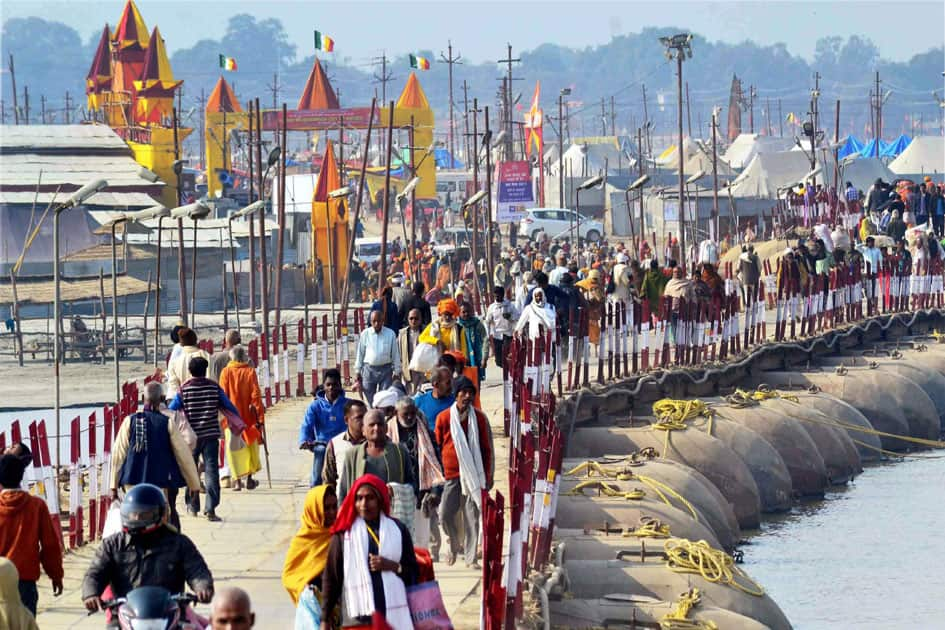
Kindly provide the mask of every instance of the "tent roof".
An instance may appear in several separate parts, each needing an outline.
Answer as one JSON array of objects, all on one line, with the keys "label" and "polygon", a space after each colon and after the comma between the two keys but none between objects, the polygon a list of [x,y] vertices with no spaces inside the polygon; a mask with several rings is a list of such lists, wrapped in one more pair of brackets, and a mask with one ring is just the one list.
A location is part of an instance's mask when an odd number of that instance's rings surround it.
[{"label": "tent roof", "polygon": [[[673,169],[678,171],[679,165],[679,161],[677,145],[673,144],[655,158],[655,162],[660,166]],[[690,138],[686,137],[683,140],[683,164],[691,158],[698,150],[696,145]]]},{"label": "tent roof", "polygon": [[[733,197],[771,199],[777,198],[778,189],[788,187],[803,179],[811,171],[810,162],[804,152],[794,151],[783,151],[774,153],[760,153],[755,155],[745,169],[730,186]],[[833,168],[832,156],[827,155],[828,164],[824,164],[824,172],[830,172]]]},{"label": "tent roof", "polygon": [[147,49],[149,43],[148,32],[143,19],[133,0],[128,0],[123,10],[122,15],[114,32],[113,41],[118,44],[120,51],[129,48],[136,47],[141,50]]},{"label": "tent roof", "polygon": [[[713,165],[713,161],[711,152],[699,143],[696,143],[696,151],[685,163],[684,173],[687,177],[703,170],[707,175],[712,175]],[[718,175],[730,178],[736,176],[736,171],[727,164],[721,156],[717,156],[716,165]]]},{"label": "tent roof", "polygon": [[328,193],[341,187],[341,181],[340,174],[334,154],[333,143],[329,139],[326,144],[325,154],[322,163],[321,171],[320,171],[313,194],[312,201],[324,202],[328,202]]},{"label": "tent roof", "polygon": [[945,139],[941,136],[917,136],[899,156],[889,164],[889,170],[899,175],[924,175],[945,173]]},{"label": "tent roof", "polygon": [[207,102],[206,111],[214,113],[226,112],[229,113],[242,112],[242,109],[231,87],[222,75],[220,76]]},{"label": "tent roof", "polygon": [[415,109],[430,109],[429,103],[421,86],[415,72],[411,72],[403,90],[396,104],[396,108]]},{"label": "tent roof", "polygon": [[863,148],[863,143],[852,135],[848,135],[843,145],[839,148],[838,153],[839,158],[841,159],[849,155],[859,153]]},{"label": "tent roof", "polygon": [[[585,174],[594,175],[604,172],[606,168],[612,170],[616,169],[618,164],[629,166],[635,165],[635,161],[621,152],[615,142],[591,144],[575,143],[565,150],[562,160],[566,174],[573,172],[575,177],[579,177]],[[557,174],[558,162],[556,158],[550,165],[553,172]],[[557,158],[557,150],[555,146],[554,157]]]},{"label": "tent roof", "polygon": [[96,93],[100,91],[111,81],[111,72],[110,35],[107,23],[103,29],[90,69],[87,75],[86,91]]},{"label": "tent roof", "polygon": [[297,106],[297,110],[339,109],[339,103],[335,92],[317,57],[316,58]]},{"label": "tent roof", "polygon": [[[46,304],[54,301],[55,282],[52,278],[31,279],[27,276],[17,277],[17,296],[20,303]],[[98,299],[100,295],[99,277],[90,278],[62,279],[60,286],[61,301],[68,302]],[[147,282],[124,274],[119,274],[116,279],[118,297],[147,293],[149,287]],[[13,299],[12,287],[10,283],[0,281],[0,303],[12,303]]]},{"label": "tent roof", "polygon": [[179,86],[183,81],[175,81],[167,55],[164,43],[157,26],[152,31],[149,45],[145,55],[141,79],[135,81],[135,87],[140,94],[152,89],[165,90],[172,90]]},{"label": "tent roof", "polygon": [[764,136],[757,134],[741,133],[732,143],[723,155],[723,159],[734,169],[741,169],[746,167],[755,155],[762,153],[769,153],[789,150],[793,145],[793,140],[776,136]]}]

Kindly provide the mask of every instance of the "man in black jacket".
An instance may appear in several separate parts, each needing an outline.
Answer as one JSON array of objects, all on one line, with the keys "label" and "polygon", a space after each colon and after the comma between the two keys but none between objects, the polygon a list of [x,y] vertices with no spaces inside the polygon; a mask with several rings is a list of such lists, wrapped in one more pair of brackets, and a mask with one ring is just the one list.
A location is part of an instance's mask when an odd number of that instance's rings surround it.
[{"label": "man in black jacket", "polygon": [[142,586],[157,586],[165,588],[172,594],[181,593],[187,584],[202,603],[207,603],[212,599],[214,587],[212,575],[199,551],[190,539],[166,524],[168,510],[163,491],[152,484],[139,484],[126,494],[121,506],[122,532],[105,538],[91,562],[82,583],[82,597],[86,608],[93,613],[101,607],[100,596],[107,586],[111,586],[114,597],[125,597],[130,591]]}]

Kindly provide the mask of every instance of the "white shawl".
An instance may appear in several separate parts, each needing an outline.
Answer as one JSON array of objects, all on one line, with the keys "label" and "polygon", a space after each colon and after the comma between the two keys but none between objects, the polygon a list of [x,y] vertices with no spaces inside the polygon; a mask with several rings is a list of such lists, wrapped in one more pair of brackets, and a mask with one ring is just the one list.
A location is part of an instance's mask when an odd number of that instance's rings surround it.
[{"label": "white shawl", "polygon": [[460,482],[463,495],[472,498],[475,504],[481,509],[481,490],[486,489],[486,477],[483,466],[478,429],[478,418],[472,406],[467,407],[467,429],[465,433],[462,427],[460,413],[455,403],[450,408],[450,432],[455,449],[460,469]]},{"label": "white shawl", "polygon": [[[349,617],[369,617],[376,611],[368,560],[368,529],[365,521],[358,517],[343,537],[343,562],[344,566],[343,595],[345,610]],[[382,576],[386,605],[385,619],[388,625],[395,630],[413,630],[413,625],[410,615],[405,586],[401,578],[391,571],[383,571]],[[393,520],[381,513],[378,536],[379,540],[379,555],[389,560],[401,562],[402,540],[401,531]]]},{"label": "white shawl", "polygon": [[[532,297],[532,302],[525,306],[515,326],[515,332],[519,333],[524,330],[530,339],[535,339],[543,334],[538,327],[543,325],[546,331],[554,331],[556,316],[552,306],[548,303],[543,290],[537,287],[533,292]],[[542,294],[544,304],[540,306],[535,302],[535,296],[540,290]]]}]

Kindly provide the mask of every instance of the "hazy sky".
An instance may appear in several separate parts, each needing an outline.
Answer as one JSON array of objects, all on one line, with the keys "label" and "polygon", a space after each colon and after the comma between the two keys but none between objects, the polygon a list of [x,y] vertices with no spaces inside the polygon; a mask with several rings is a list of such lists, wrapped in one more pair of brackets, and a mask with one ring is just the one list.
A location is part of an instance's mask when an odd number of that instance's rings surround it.
[{"label": "hazy sky", "polygon": [[[138,0],[137,4],[149,29],[158,24],[170,51],[189,47],[200,38],[220,38],[231,15],[245,11],[259,18],[280,18],[301,57],[312,54],[312,32],[315,28],[336,39],[336,59],[360,65],[384,48],[390,54],[402,54],[422,48],[439,51],[450,37],[456,50],[475,63],[504,57],[507,41],[519,52],[549,41],[576,48],[606,43],[613,34],[637,32],[645,26],[676,26],[698,33],[713,41],[737,43],[750,38],[761,44],[784,42],[791,53],[811,60],[817,39],[829,35],[862,35],[874,40],[884,58],[902,62],[915,54],[944,44],[945,4],[940,0],[903,2],[809,1],[690,2],[667,0],[656,2],[583,2],[579,0],[527,0],[496,2],[475,2],[451,0],[413,2],[396,0],[331,2],[327,1],[185,0]],[[114,24],[120,16],[124,0],[85,1],[3,0],[0,9],[3,19],[33,15],[66,23],[79,31],[85,41],[105,23]]]}]

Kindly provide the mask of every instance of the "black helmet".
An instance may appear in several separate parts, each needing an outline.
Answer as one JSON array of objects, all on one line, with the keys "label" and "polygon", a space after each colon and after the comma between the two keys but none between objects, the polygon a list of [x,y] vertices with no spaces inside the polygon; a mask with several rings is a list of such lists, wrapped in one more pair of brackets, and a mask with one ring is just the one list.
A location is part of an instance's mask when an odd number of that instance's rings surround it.
[{"label": "black helmet", "polygon": [[121,504],[120,511],[123,531],[133,534],[153,532],[162,525],[167,511],[167,502],[163,490],[151,484],[144,483],[134,486],[125,496]]}]

